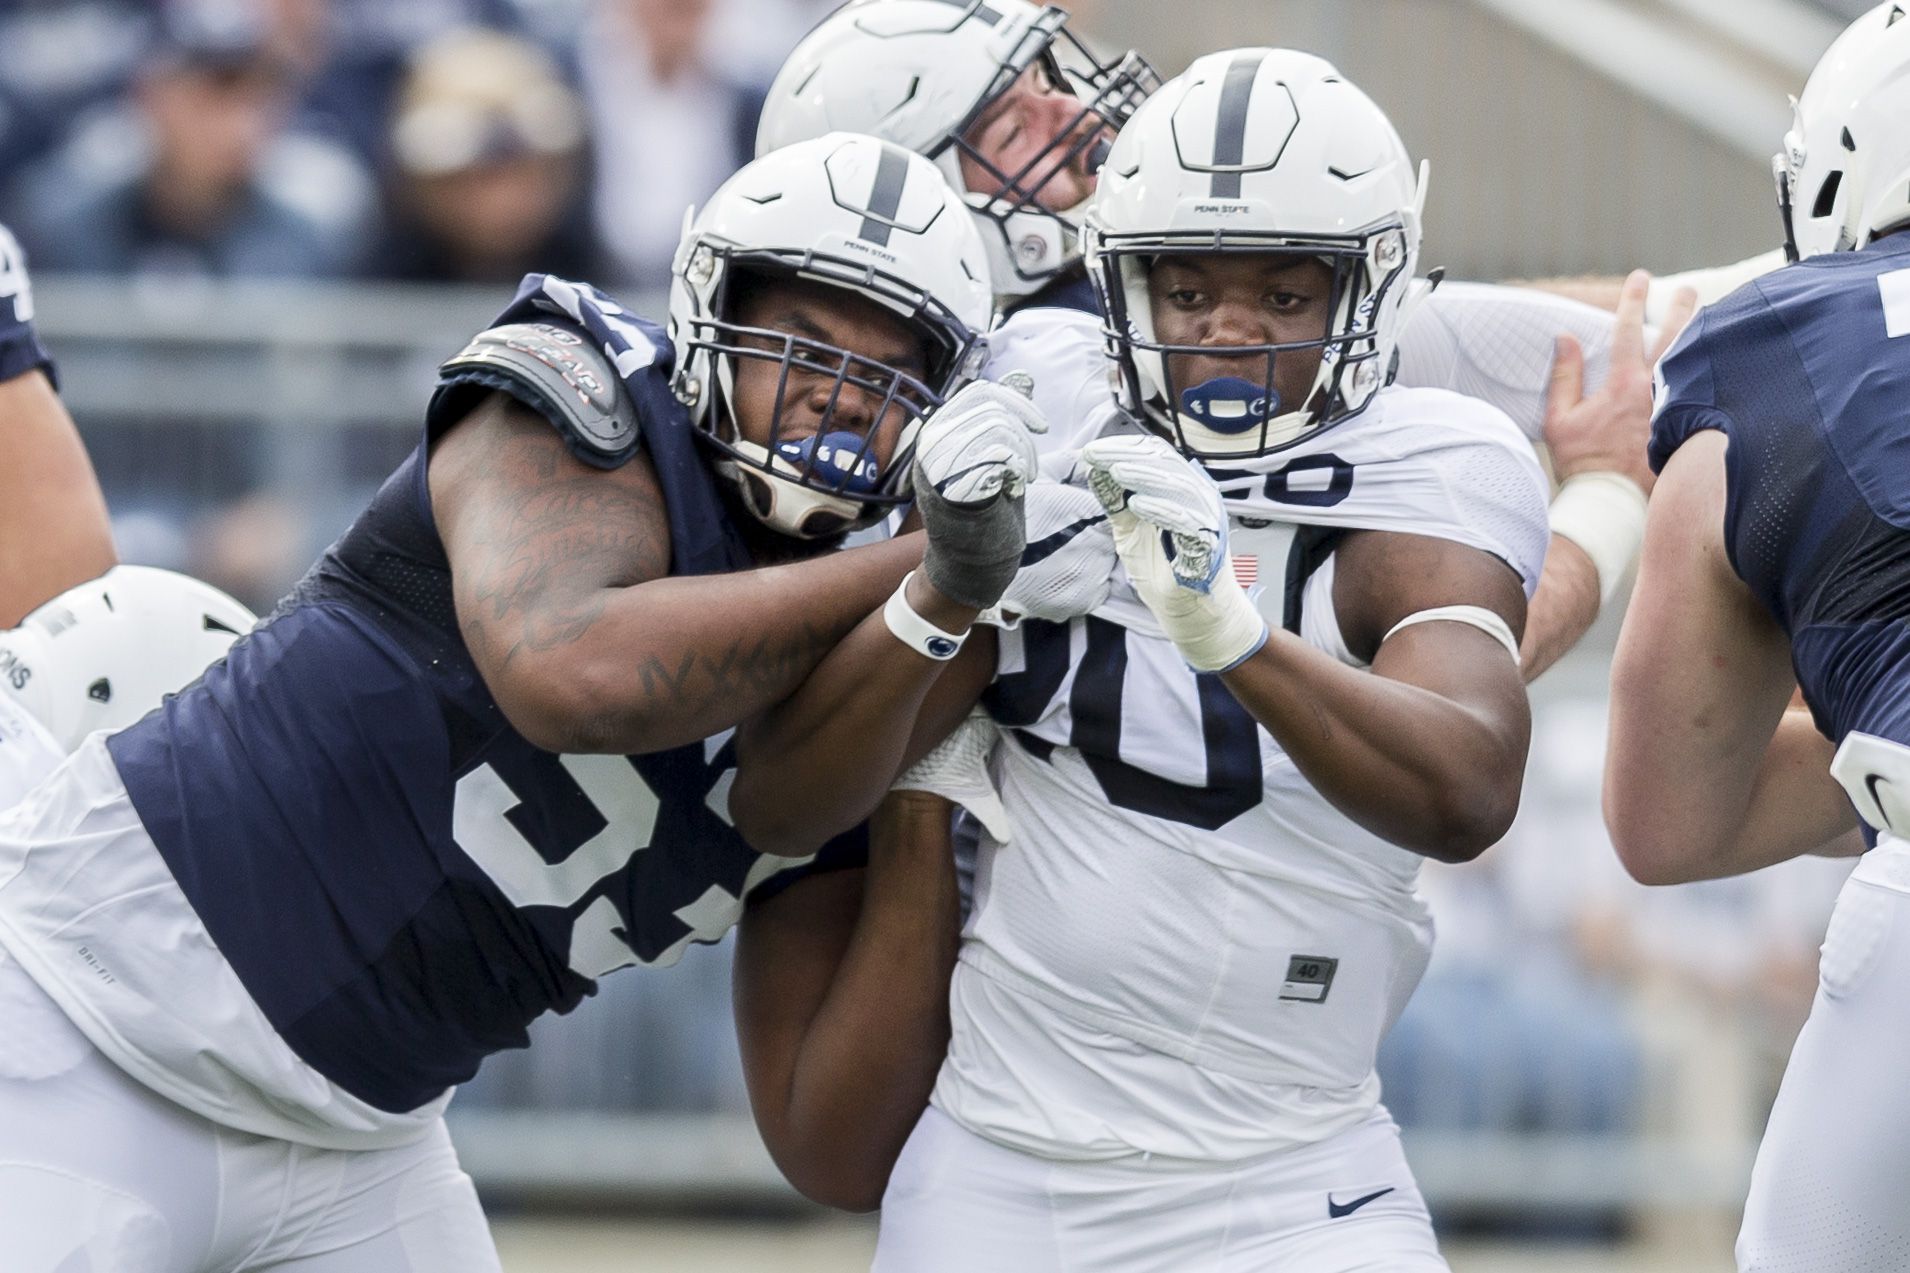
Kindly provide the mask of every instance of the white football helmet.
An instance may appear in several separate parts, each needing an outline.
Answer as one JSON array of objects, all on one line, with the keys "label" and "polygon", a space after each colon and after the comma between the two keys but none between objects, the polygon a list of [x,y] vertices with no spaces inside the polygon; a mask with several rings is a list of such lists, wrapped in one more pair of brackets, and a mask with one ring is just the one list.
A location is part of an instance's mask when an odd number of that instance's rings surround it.
[{"label": "white football helmet", "polygon": [[[992,296],[980,234],[955,194],[929,160],[873,137],[835,134],[774,152],[746,166],[725,183],[686,229],[673,264],[669,328],[677,356],[675,391],[705,439],[723,454],[718,470],[738,483],[752,512],[781,534],[821,539],[872,523],[907,498],[907,474],[920,419],[980,368],[981,339],[993,319]],[[840,287],[892,310],[920,335],[930,355],[927,376],[920,381],[892,367],[796,333],[745,328],[733,321],[740,283],[753,275],[795,278]],[[826,373],[884,400],[904,404],[912,419],[885,466],[867,454],[874,430],[821,430],[809,437],[783,437],[779,397],[768,446],[748,440],[733,414],[735,361],[756,358]]]},{"label": "white football helmet", "polygon": [[[931,158],[965,199],[981,226],[996,290],[1007,297],[1029,295],[1079,258],[1077,210],[1053,213],[1036,201],[1043,187],[1084,153],[1102,149],[1160,80],[1150,65],[1133,51],[1114,61],[1100,61],[1066,29],[1067,11],[1022,0],[862,0],[833,12],[789,56],[769,91],[758,128],[757,155],[836,130],[869,133]],[[1030,66],[1040,66],[1052,83],[1081,97],[1081,111],[1017,172],[1006,172],[982,157],[965,135]],[[960,161],[964,153],[987,173],[993,189],[968,192]]]},{"label": "white football helmet", "polygon": [[41,605],[12,629],[0,631],[0,681],[69,753],[92,731],[124,729],[194,680],[257,621],[253,613],[222,591],[180,573],[124,564]]},{"label": "white football helmet", "polygon": [[1793,261],[1827,252],[1861,249],[1877,236],[1910,223],[1910,5],[1890,1],[1862,15],[1835,40],[1814,68],[1801,98],[1793,99],[1794,123],[1773,163],[1788,255]]},{"label": "white football helmet", "polygon": [[[1362,410],[1392,375],[1398,334],[1404,326],[1413,279],[1419,251],[1426,168],[1414,169],[1394,127],[1374,102],[1318,57],[1295,51],[1252,48],[1205,55],[1145,102],[1113,146],[1085,222],[1084,243],[1090,272],[1105,308],[1110,355],[1119,363],[1122,406],[1198,460],[1231,461],[1272,454]],[[1149,290],[1151,262],[1162,253],[1286,254],[1321,260],[1333,268],[1331,315],[1322,341],[1227,348],[1226,355],[1242,359],[1243,375],[1191,387],[1174,385],[1168,354],[1214,353],[1215,347],[1168,346],[1155,339]],[[1273,372],[1280,353],[1319,348],[1322,358],[1312,388],[1301,402],[1281,403]]]}]

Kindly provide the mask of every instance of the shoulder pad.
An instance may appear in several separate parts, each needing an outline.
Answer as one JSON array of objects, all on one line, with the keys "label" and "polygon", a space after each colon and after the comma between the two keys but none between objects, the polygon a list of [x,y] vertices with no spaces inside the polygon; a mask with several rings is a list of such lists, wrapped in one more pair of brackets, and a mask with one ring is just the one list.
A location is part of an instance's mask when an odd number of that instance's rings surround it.
[{"label": "shoulder pad", "polygon": [[558,429],[573,454],[582,462],[601,468],[618,468],[636,452],[641,434],[632,399],[603,352],[582,332],[552,323],[512,323],[485,330],[440,367],[440,382],[426,415],[432,434],[461,418],[482,390],[503,390],[546,417]]}]

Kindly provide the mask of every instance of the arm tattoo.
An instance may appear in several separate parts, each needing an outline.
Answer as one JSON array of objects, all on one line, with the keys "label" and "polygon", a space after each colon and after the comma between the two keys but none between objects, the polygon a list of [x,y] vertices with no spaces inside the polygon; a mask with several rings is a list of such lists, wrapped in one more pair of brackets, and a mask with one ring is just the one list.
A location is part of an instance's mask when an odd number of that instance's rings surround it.
[{"label": "arm tattoo", "polygon": [[555,437],[539,424],[539,434],[505,439],[486,476],[498,479],[505,498],[492,501],[480,513],[472,538],[480,565],[470,581],[466,639],[490,648],[503,668],[521,652],[544,652],[579,641],[603,613],[611,589],[660,577],[669,573],[669,545],[660,492],[647,471],[605,473],[570,462]]}]

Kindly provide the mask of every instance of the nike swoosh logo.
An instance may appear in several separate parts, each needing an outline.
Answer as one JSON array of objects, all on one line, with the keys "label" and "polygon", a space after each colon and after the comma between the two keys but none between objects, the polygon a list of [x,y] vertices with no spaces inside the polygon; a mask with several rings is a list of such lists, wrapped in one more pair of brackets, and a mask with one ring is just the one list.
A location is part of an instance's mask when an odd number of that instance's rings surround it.
[{"label": "nike swoosh logo", "polygon": [[1868,772],[1865,777],[1866,788],[1874,804],[1881,810],[1881,803],[1879,785],[1889,781],[1877,774]]},{"label": "nike swoosh logo", "polygon": [[996,460],[986,460],[975,463],[946,475],[941,481],[934,483],[937,492],[945,494],[952,485],[971,474],[1002,463]]},{"label": "nike swoosh logo", "polygon": [[1335,1202],[1330,1193],[1328,1197],[1328,1208],[1329,1218],[1336,1219],[1349,1215],[1366,1205],[1385,1195],[1395,1191],[1395,1187],[1388,1187],[1344,1203]]},{"label": "nike swoosh logo", "polygon": [[1081,519],[1040,540],[1027,544],[1020,563],[1023,568],[1039,563],[1064,547],[1076,537],[1092,526],[1106,520],[1106,514]]}]

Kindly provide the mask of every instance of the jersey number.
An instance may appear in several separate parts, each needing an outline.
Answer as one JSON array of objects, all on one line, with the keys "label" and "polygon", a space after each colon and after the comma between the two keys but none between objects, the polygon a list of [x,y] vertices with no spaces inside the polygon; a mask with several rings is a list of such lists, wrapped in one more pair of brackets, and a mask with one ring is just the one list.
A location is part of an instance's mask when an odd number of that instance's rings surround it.
[{"label": "jersey number", "polygon": [[[599,895],[573,919],[568,956],[570,969],[590,980],[639,960],[624,937],[623,920],[605,887],[650,843],[658,810],[658,798],[627,757],[612,755],[538,755],[537,762],[560,766],[578,789],[564,824],[534,829],[526,824],[525,804],[490,764],[481,765],[458,781],[453,812],[453,833],[459,848],[479,866],[513,905],[570,908],[595,891]],[[532,836],[550,848],[542,851]]]},{"label": "jersey number", "polygon": [[[1200,786],[1182,785],[1119,759],[1129,655],[1126,628],[1089,615],[1085,620],[1086,647],[1068,700],[1072,722],[1069,743],[1079,751],[1109,802],[1117,807],[1213,831],[1254,808],[1262,798],[1264,784],[1256,722],[1215,674],[1196,674],[1207,782]],[[988,707],[999,723],[1010,728],[1035,724],[1059,690],[1070,663],[1070,626],[1030,621],[1021,625],[1027,670],[998,677],[988,693]]]}]

